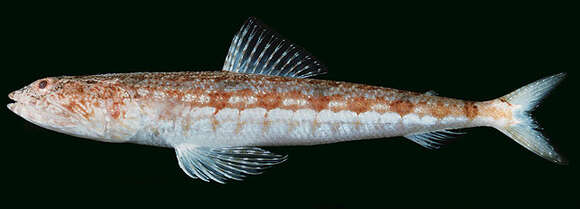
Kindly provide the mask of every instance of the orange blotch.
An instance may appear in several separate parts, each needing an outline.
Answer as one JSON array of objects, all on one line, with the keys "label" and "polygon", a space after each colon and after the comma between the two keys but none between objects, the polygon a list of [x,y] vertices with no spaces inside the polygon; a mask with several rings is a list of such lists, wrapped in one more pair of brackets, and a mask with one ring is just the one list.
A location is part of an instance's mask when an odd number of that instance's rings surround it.
[{"label": "orange blotch", "polygon": [[434,117],[439,118],[443,118],[451,114],[451,111],[449,107],[445,105],[442,101],[439,101],[431,107],[429,109],[429,114]]},{"label": "orange blotch", "polygon": [[472,119],[476,117],[479,113],[478,107],[473,103],[475,102],[467,102],[464,104],[464,108],[463,110],[464,114],[467,118]]},{"label": "orange blotch", "polygon": [[396,112],[400,115],[403,116],[407,114],[412,112],[415,106],[414,104],[408,101],[404,100],[395,100],[390,103],[390,110],[394,112]]},{"label": "orange blotch", "polygon": [[117,119],[119,118],[121,113],[118,105],[114,105],[111,107],[110,114],[111,112],[111,116],[113,119]]},{"label": "orange blotch", "polygon": [[347,109],[353,112],[359,113],[366,112],[370,110],[370,105],[368,100],[362,97],[356,97],[347,101]]},{"label": "orange blotch", "polygon": [[310,105],[310,107],[316,111],[320,111],[324,109],[328,108],[328,103],[329,105],[330,99],[327,97],[309,97],[307,100]]},{"label": "orange blotch", "polygon": [[272,93],[270,94],[263,94],[257,95],[257,98],[256,107],[260,107],[265,109],[268,110],[274,109],[280,107],[282,103],[283,98],[281,98],[280,94]]},{"label": "orange blotch", "polygon": [[228,104],[229,99],[232,95],[232,93],[226,92],[218,92],[214,93],[210,93],[208,96],[210,97],[210,99],[209,105],[216,108],[214,114],[217,114],[221,109],[225,108]]}]

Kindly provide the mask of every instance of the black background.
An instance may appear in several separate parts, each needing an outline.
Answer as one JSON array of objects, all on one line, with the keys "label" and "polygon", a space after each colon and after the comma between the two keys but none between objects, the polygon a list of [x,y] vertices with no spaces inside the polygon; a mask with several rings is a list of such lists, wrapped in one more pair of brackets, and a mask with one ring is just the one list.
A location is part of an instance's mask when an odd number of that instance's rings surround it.
[{"label": "black background", "polygon": [[539,206],[553,208],[578,206],[578,155],[576,95],[573,86],[578,76],[576,33],[578,15],[571,13],[569,5],[513,4],[482,5],[448,4],[371,5],[318,5],[308,4],[254,5],[247,1],[244,8],[225,3],[217,8],[199,4],[178,5],[129,4],[121,5],[91,5],[53,4],[7,5],[2,15],[3,88],[5,95],[39,78],[50,76],[98,74],[111,72],[217,70],[221,68],[232,37],[248,16],[256,16],[285,37],[306,48],[328,66],[330,73],[318,78],[378,85],[421,92],[433,90],[444,96],[475,100],[486,100],[501,96],[541,77],[567,71],[569,78],[546,99],[534,114],[547,135],[571,163],[565,166],[553,164],[535,155],[492,128],[473,128],[439,151],[429,151],[401,137],[315,146],[267,148],[273,152],[290,155],[288,161],[246,181],[222,185],[189,179],[178,167],[173,150],[129,144],[111,144],[81,139],[49,131],[30,124],[4,108],[0,111],[3,115],[2,188],[9,195],[2,195],[2,199],[23,205],[70,204],[85,206],[97,204],[160,205],[199,208],[227,206],[319,208],[400,207],[516,207]]}]

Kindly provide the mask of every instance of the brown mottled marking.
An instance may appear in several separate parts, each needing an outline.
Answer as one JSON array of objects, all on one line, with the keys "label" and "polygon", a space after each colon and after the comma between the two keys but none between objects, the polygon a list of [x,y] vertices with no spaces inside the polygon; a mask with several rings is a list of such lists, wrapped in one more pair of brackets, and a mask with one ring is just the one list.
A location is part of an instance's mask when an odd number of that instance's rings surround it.
[{"label": "brown mottled marking", "polygon": [[291,92],[284,93],[279,97],[280,101],[280,107],[278,108],[291,110],[295,111],[298,109],[304,108],[305,107],[304,105],[296,104],[283,105],[283,100],[288,99],[300,100],[304,100],[306,99],[304,95],[297,91],[289,91]]},{"label": "brown mottled marking", "polygon": [[315,110],[316,111],[320,111],[328,108],[328,105],[330,101],[328,97],[318,97],[320,98],[314,97],[309,97],[308,100],[309,105],[310,103],[311,108]]},{"label": "brown mottled marking", "polygon": [[[75,77],[92,83],[89,88],[83,90],[93,92],[91,87],[98,92],[98,99],[104,101],[111,99],[121,102],[125,95],[131,96],[135,100],[152,100],[181,103],[189,107],[212,107],[216,108],[215,114],[224,108],[231,108],[241,110],[252,108],[262,108],[269,110],[278,108],[295,111],[299,109],[312,109],[316,111],[329,110],[334,112],[347,111],[361,113],[373,110],[379,113],[394,112],[402,116],[415,112],[421,116],[426,114],[438,118],[463,115],[471,119],[488,111],[489,108],[470,102],[464,103],[458,100],[440,97],[426,96],[421,93],[404,91],[372,86],[342,82],[257,75],[232,73],[228,72],[179,72],[177,73],[150,73],[114,74],[97,76]],[[284,99],[304,100],[304,103],[283,104]],[[229,102],[230,97],[241,97],[239,102]],[[122,112],[109,111],[116,117],[122,117]],[[209,103],[198,99],[202,97],[209,97]],[[149,93],[139,95],[138,90]],[[339,105],[328,106],[333,101]]]},{"label": "brown mottled marking", "polygon": [[415,105],[412,103],[408,101],[404,100],[396,100],[390,103],[390,110],[394,112],[396,112],[401,116],[403,116],[413,111]]},{"label": "brown mottled marking", "polygon": [[368,100],[362,97],[356,97],[349,100],[348,99],[347,106],[346,110],[347,109],[358,114],[369,111],[370,109],[371,108]]},{"label": "brown mottled marking", "polygon": [[71,102],[67,104],[65,104],[62,106],[68,110],[68,111],[77,113],[79,114],[86,119],[89,119],[92,115],[93,114],[89,114],[84,108],[77,103],[75,102]]},{"label": "brown mottled marking", "polygon": [[111,108],[111,117],[114,119],[119,119],[120,115],[120,113],[119,106],[117,105],[113,105]]},{"label": "brown mottled marking", "polygon": [[[340,95],[332,95],[334,96],[329,96],[329,109],[334,112],[339,112],[343,110],[347,107],[346,100],[345,102],[344,96]],[[340,103],[340,105],[338,105],[330,106],[331,101],[332,102]]]},{"label": "brown mottled marking", "polygon": [[283,98],[281,98],[279,94],[257,94],[256,96],[258,101],[254,104],[256,104],[256,107],[261,107],[267,110],[270,110],[278,107],[281,106]]},{"label": "brown mottled marking", "polygon": [[210,106],[215,107],[215,110],[214,115],[218,113],[221,109],[225,108],[228,104],[228,101],[232,94],[227,92],[215,92],[217,93],[212,93],[208,95],[210,98]]},{"label": "brown mottled marking", "polygon": [[478,115],[479,111],[477,106],[474,102],[468,101],[464,103],[464,110],[463,108],[464,113],[467,118],[472,119],[476,117]]},{"label": "brown mottled marking", "polygon": [[432,107],[428,109],[430,110],[429,113],[434,117],[439,118],[443,118],[451,114],[451,110],[447,107],[444,105],[446,104],[441,101],[439,101]]}]

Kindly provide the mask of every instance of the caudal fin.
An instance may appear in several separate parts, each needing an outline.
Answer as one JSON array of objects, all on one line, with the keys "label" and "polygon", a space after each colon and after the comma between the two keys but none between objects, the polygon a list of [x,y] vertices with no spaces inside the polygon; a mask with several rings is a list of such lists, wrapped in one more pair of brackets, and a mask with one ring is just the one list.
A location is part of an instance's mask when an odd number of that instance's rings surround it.
[{"label": "caudal fin", "polygon": [[518,89],[500,98],[500,99],[510,104],[514,107],[512,110],[513,118],[518,122],[510,126],[496,128],[529,150],[550,161],[560,164],[566,164],[566,160],[559,154],[556,151],[547,138],[542,135],[538,130],[540,128],[531,116],[531,112],[548,93],[563,80],[566,74],[564,73],[560,73],[536,81]]}]

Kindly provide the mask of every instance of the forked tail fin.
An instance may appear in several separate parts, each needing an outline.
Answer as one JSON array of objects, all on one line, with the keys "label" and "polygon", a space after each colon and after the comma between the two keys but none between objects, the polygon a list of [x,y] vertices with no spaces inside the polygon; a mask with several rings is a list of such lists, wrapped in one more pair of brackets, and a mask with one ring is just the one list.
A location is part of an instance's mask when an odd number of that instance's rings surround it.
[{"label": "forked tail fin", "polygon": [[566,164],[566,160],[558,154],[547,138],[545,137],[538,131],[539,127],[535,121],[531,118],[531,112],[548,93],[563,80],[566,74],[564,73],[560,73],[536,81],[518,89],[500,98],[500,100],[506,101],[514,107],[512,110],[513,118],[518,122],[510,126],[496,128],[529,150],[542,157],[550,161],[560,164]]}]

